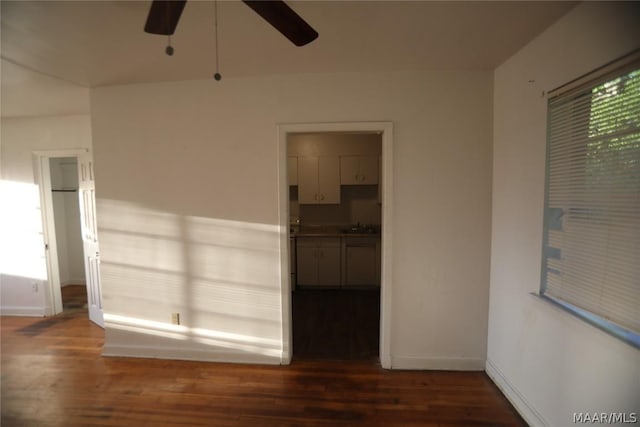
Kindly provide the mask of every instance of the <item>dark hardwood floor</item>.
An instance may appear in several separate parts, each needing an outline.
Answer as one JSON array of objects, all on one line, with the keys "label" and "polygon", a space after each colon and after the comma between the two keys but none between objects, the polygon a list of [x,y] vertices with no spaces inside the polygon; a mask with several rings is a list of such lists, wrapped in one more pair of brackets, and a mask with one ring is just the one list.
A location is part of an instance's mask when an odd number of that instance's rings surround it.
[{"label": "dark hardwood floor", "polygon": [[82,310],[87,311],[87,294],[86,285],[68,285],[61,288],[61,294],[63,306],[63,311],[76,310]]},{"label": "dark hardwood floor", "polygon": [[373,361],[378,360],[379,350],[380,300],[379,289],[346,290],[342,289],[305,290],[297,289],[292,295],[293,341],[294,359],[368,360]]},{"label": "dark hardwood floor", "polygon": [[1,427],[135,426],[387,426],[521,426],[525,425],[488,377],[483,372],[388,371],[369,361],[294,360],[291,366],[270,366],[101,357],[105,331],[88,321],[86,313],[74,310],[52,318],[25,318],[5,317],[1,318]]}]

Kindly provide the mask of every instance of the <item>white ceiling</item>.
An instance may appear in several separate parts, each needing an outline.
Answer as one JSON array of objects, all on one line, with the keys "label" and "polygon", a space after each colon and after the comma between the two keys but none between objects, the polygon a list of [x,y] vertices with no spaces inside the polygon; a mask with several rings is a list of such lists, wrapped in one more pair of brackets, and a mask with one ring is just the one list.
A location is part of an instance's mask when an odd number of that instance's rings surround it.
[{"label": "white ceiling", "polygon": [[[219,24],[220,68],[223,78],[288,73],[312,73],[432,68],[443,69],[493,69],[573,7],[575,2],[534,2],[318,1],[288,1],[289,5],[319,32],[319,39],[304,47],[296,47],[239,0],[218,2]],[[213,31],[213,2],[189,0],[171,42],[177,51],[173,57],[165,56],[166,37],[147,34],[142,31],[151,1],[3,1],[1,5],[1,51],[3,60],[86,87],[127,83],[211,78],[215,70]]]}]

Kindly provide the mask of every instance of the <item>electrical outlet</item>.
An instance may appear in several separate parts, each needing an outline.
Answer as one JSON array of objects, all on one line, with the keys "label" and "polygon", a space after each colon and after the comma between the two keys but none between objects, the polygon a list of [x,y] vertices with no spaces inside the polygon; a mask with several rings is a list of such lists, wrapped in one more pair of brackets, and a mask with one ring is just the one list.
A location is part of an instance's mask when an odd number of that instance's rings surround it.
[{"label": "electrical outlet", "polygon": [[175,325],[179,325],[180,323],[180,314],[176,312],[177,313],[172,313],[171,318],[171,323]]}]

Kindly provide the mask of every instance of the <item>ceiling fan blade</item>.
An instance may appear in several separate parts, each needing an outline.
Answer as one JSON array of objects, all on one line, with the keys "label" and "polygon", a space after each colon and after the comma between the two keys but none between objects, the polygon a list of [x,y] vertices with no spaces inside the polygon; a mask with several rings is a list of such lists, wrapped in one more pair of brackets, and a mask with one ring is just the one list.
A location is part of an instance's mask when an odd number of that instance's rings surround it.
[{"label": "ceiling fan blade", "polygon": [[187,0],[153,0],[144,29],[147,33],[163,35],[172,35],[175,31],[178,22]]},{"label": "ceiling fan blade", "polygon": [[257,13],[270,24],[297,46],[302,46],[307,44],[314,40],[318,37],[318,33],[282,0],[244,0],[242,1]]}]

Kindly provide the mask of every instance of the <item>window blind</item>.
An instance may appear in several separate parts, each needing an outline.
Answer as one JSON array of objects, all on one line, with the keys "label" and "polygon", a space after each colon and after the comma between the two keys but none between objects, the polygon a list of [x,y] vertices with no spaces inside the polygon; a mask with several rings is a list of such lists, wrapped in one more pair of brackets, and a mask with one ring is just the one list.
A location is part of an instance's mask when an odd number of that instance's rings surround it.
[{"label": "window blind", "polygon": [[637,338],[640,331],[640,62],[637,58],[620,69],[548,99],[548,143],[541,288],[541,294],[552,299],[601,325],[629,333]]}]

